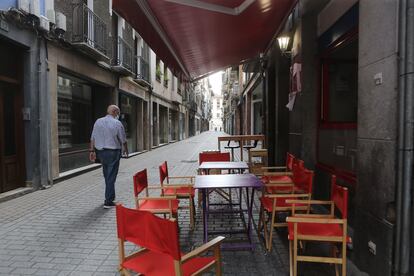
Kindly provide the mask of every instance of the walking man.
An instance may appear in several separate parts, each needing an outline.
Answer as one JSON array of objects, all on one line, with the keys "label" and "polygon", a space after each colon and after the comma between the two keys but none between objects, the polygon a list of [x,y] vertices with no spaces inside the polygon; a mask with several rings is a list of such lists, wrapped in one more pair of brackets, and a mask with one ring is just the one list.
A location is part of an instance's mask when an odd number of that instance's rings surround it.
[{"label": "walking man", "polygon": [[115,183],[118,172],[122,147],[123,149],[123,153],[126,157],[128,153],[125,130],[122,124],[119,120],[120,109],[115,105],[110,105],[107,109],[107,116],[97,119],[94,125],[91,137],[89,156],[90,161],[94,162],[97,157],[102,164],[104,179],[105,177],[105,195],[104,208],[108,209],[115,206],[114,202],[115,198]]}]

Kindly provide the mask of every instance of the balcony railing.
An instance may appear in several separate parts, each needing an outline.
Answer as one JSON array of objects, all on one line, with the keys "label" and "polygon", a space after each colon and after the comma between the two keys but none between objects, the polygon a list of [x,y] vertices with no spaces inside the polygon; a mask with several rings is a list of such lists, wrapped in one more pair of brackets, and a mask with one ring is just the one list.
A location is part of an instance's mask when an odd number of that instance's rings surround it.
[{"label": "balcony railing", "polygon": [[112,67],[113,65],[116,69],[117,66],[119,71],[120,70],[131,73],[134,73],[135,69],[135,63],[134,58],[133,49],[125,40],[120,37],[117,37],[114,44],[115,47],[113,55],[114,57],[112,63]]},{"label": "balcony railing", "polygon": [[84,4],[76,4],[73,9],[73,22],[72,39],[72,43],[77,44],[84,44],[89,47],[98,51],[107,57],[108,48],[107,50],[107,38],[108,36],[107,27],[104,21],[100,18]]},{"label": "balcony railing", "polygon": [[137,66],[136,72],[137,72],[136,76],[137,80],[142,80],[148,83],[150,82],[149,75],[149,62],[141,56],[137,56],[136,58]]}]

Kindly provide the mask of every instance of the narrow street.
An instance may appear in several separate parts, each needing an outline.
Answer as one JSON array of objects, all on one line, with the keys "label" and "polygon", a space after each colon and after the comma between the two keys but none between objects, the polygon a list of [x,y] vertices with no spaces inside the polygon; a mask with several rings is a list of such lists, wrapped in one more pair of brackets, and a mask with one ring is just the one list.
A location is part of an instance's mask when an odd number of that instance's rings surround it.
[{"label": "narrow street", "polygon": [[[35,192],[0,204],[0,235],[2,239],[0,246],[0,275],[117,275],[118,251],[116,233],[115,210],[102,209],[104,188],[102,173],[100,169],[61,182],[48,189]],[[147,168],[150,183],[159,183],[158,165],[167,159],[171,175],[195,175],[198,164],[198,153],[203,150],[213,149],[217,147],[217,136],[223,134],[218,132],[205,132],[200,135],[127,159],[122,159],[116,185],[117,201],[129,207],[134,207],[132,179],[133,174],[142,169]],[[255,230],[252,235],[256,243],[255,252],[243,251],[223,251],[223,270],[225,275],[288,275],[288,255],[285,234],[275,236],[273,253],[266,255],[262,242],[259,242]],[[182,211],[179,218],[181,247],[185,251],[202,243],[202,229],[201,210],[197,208],[196,230],[190,233],[188,219],[188,212]],[[255,208],[255,224],[257,221],[258,207],[256,203]],[[217,223],[213,227],[223,227],[223,224]]]}]

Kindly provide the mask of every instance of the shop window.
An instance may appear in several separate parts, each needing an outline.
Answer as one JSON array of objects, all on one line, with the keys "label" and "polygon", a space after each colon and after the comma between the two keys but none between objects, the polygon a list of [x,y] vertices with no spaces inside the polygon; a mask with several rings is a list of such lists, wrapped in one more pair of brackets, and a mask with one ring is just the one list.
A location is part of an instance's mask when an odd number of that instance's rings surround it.
[{"label": "shop window", "polygon": [[321,112],[321,122],[326,125],[333,124],[356,123],[357,117],[358,75],[358,66],[357,62],[358,50],[357,40],[355,39],[346,45],[332,51],[322,58],[322,75]]},{"label": "shop window", "polygon": [[58,98],[58,139],[59,143],[60,171],[65,171],[70,169],[88,164],[87,157],[87,151],[90,139],[91,131],[93,126],[92,91],[92,87],[86,82],[80,79],[61,73],[59,73],[57,86]]},{"label": "shop window", "polygon": [[124,127],[126,135],[127,140],[128,148],[130,152],[137,152],[137,101],[135,98],[121,93],[120,96],[120,120]]}]

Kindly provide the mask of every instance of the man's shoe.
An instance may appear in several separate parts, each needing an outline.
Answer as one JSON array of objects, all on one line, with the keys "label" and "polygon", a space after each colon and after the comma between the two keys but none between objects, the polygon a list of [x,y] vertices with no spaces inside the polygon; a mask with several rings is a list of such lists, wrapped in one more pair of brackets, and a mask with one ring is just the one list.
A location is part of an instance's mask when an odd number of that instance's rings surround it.
[{"label": "man's shoe", "polygon": [[108,202],[104,203],[104,204],[103,208],[105,209],[109,209],[114,207],[117,205],[113,202]]}]

